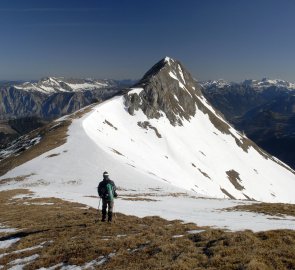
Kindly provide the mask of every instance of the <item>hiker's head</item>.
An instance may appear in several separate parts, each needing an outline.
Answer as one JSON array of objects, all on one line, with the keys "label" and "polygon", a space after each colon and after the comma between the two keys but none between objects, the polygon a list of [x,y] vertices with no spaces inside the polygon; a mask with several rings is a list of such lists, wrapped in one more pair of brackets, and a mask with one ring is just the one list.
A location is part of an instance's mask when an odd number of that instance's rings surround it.
[{"label": "hiker's head", "polygon": [[103,174],[103,179],[109,179],[109,175],[108,172],[105,171]]}]

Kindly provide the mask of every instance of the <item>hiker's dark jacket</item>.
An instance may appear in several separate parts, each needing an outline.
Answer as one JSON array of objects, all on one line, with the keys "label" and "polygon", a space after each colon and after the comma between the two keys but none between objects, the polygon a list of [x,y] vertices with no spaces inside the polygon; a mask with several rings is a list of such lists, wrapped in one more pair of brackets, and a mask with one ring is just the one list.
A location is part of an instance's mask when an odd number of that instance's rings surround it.
[{"label": "hiker's dark jacket", "polygon": [[101,197],[103,199],[108,200],[108,195],[107,184],[111,184],[113,189],[114,197],[117,197],[116,188],[115,183],[111,180],[109,178],[105,178],[104,180],[99,183],[98,188],[98,193],[99,197]]}]

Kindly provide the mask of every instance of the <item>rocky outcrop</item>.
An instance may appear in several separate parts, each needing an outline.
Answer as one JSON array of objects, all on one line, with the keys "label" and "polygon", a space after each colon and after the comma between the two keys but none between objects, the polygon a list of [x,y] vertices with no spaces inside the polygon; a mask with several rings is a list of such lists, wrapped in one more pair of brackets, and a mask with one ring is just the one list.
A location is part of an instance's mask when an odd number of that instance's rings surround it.
[{"label": "rocky outcrop", "polygon": [[201,92],[199,86],[194,81],[190,74],[182,65],[179,61],[166,57],[152,67],[134,87],[133,89],[142,89],[142,91],[130,91],[125,96],[125,104],[130,114],[133,114],[135,110],[141,109],[145,113],[148,118],[159,118],[164,113],[172,125],[181,125],[184,119],[189,120],[196,112],[196,104],[198,101],[198,96],[201,96]]}]

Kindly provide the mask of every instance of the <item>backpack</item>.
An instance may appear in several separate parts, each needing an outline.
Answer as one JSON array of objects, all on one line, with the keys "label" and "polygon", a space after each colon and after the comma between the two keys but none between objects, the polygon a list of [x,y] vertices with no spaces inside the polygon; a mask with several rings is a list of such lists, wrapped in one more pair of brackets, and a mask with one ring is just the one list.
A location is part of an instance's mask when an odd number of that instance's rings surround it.
[{"label": "backpack", "polygon": [[114,199],[114,194],[113,185],[109,183],[106,185],[107,192],[106,196],[109,201],[113,201]]}]

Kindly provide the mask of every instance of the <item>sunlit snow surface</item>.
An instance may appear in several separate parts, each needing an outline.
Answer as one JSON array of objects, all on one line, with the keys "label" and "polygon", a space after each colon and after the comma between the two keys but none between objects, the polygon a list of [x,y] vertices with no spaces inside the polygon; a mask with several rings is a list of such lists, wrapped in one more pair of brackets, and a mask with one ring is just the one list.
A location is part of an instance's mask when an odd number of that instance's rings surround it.
[{"label": "sunlit snow surface", "polygon": [[[98,206],[98,199],[90,197],[97,195],[96,188],[104,170],[108,172],[117,185],[120,198],[116,200],[115,211],[140,216],[156,215],[169,219],[179,219],[185,222],[194,222],[200,225],[216,226],[234,230],[251,229],[256,231],[280,228],[288,228],[295,229],[295,219],[289,217],[277,219],[260,214],[241,212],[229,212],[221,209],[250,202],[224,199],[225,195],[220,191],[220,186],[237,198],[244,198],[242,192],[258,200],[271,201],[294,202],[295,179],[293,174],[270,160],[266,160],[252,148],[246,153],[236,145],[234,138],[217,130],[209,120],[208,116],[199,111],[190,122],[184,121],[184,126],[171,126],[167,118],[149,119],[140,111],[135,112],[134,116],[129,115],[124,106],[123,97],[116,97],[93,108],[91,112],[73,122],[68,131],[67,143],[36,158],[12,170],[0,179],[24,175],[32,175],[22,182],[10,182],[6,186],[2,185],[1,190],[16,188],[31,188],[38,196],[47,197],[52,196],[80,202],[94,207]],[[230,182],[225,172],[232,169],[238,171],[245,190],[238,192]],[[160,139],[154,130],[141,128],[137,123],[147,121],[161,134]],[[122,197],[127,198],[138,197],[147,201],[122,200]],[[203,198],[207,195],[216,199]],[[203,175],[201,171],[206,173],[210,178]],[[49,158],[53,154],[60,154]]]}]

